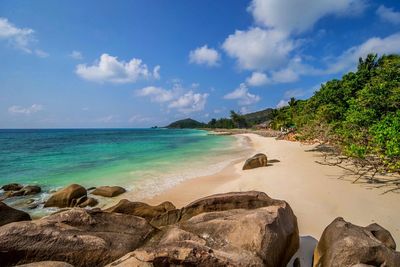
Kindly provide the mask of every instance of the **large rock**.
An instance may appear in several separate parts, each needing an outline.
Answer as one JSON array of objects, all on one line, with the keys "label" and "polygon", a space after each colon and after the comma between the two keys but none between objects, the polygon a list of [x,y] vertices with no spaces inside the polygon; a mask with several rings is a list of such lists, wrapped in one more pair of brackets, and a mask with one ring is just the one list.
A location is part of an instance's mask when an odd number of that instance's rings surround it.
[{"label": "large rock", "polygon": [[246,161],[242,169],[245,170],[261,167],[267,166],[268,162],[267,157],[265,154],[259,153],[248,159]]},{"label": "large rock", "polygon": [[345,221],[343,218],[336,218],[324,231],[318,244],[314,252],[314,266],[334,267],[335,266],[351,266],[355,265],[364,266],[382,266],[391,267],[400,266],[400,252],[395,251],[396,245],[393,238],[387,230],[377,224],[372,224],[366,227],[357,226]]},{"label": "large rock", "polygon": [[[272,199],[260,192],[242,192],[236,193],[222,194],[208,197],[193,203],[202,207],[202,212],[185,219],[174,225],[166,226],[149,240],[144,246],[124,256],[109,266],[134,266],[213,266],[285,266],[297,250],[299,246],[299,238],[297,220],[290,207],[286,202]],[[234,195],[238,196],[236,205],[234,201]],[[211,211],[210,209],[219,209],[223,211]],[[226,200],[232,201],[230,206]],[[208,209],[206,202],[210,205]]]},{"label": "large rock", "polygon": [[30,216],[28,213],[10,207],[4,203],[0,201],[0,226],[10,223],[14,222],[23,221],[27,221],[31,220]]},{"label": "large rock", "polygon": [[191,203],[181,209],[170,210],[163,214],[152,219],[151,224],[158,226],[168,225],[187,220],[194,216],[205,212],[222,211],[234,209],[254,209],[267,206],[279,204],[281,201],[272,199],[264,193],[256,191],[250,191],[246,192],[238,192],[219,194],[214,195],[202,198]]},{"label": "large rock", "polygon": [[20,184],[15,183],[11,183],[11,184],[4,185],[0,188],[3,189],[5,191],[17,191],[23,188],[24,187]]},{"label": "large rock", "polygon": [[150,221],[153,218],[161,215],[168,211],[176,209],[176,208],[172,203],[167,201],[160,204],[156,206],[152,206],[145,203],[139,202],[132,202],[125,199],[121,199],[116,205],[105,210],[105,211],[110,212],[114,212],[133,215],[137,216],[142,217]]},{"label": "large rock", "polygon": [[71,184],[71,185],[56,192],[45,202],[44,207],[57,207],[62,208],[69,207],[73,207],[77,206],[87,200],[87,192],[85,188],[77,184]]},{"label": "large rock", "polygon": [[101,187],[97,187],[91,194],[106,197],[115,197],[127,191],[123,188],[118,186],[99,186]]},{"label": "large rock", "polygon": [[136,216],[98,211],[90,211],[78,208],[74,208],[67,211],[57,213],[41,219],[29,222],[18,222],[5,225],[0,228],[0,252],[1,266],[7,266],[42,261],[62,261],[67,262],[77,267],[82,266],[103,266],[119,258],[142,245],[144,241],[152,235],[155,230],[145,219]]}]

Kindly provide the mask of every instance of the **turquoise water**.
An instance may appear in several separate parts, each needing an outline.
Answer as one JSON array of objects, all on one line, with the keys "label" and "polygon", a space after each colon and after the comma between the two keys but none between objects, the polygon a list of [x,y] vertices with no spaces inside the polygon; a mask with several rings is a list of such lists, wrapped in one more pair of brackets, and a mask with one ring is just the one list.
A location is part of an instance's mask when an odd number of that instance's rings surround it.
[{"label": "turquoise water", "polygon": [[206,131],[195,130],[149,129],[46,129],[42,130],[0,130],[0,185],[15,182],[25,184],[38,184],[45,189],[58,188],[73,183],[77,183],[85,186],[112,185],[120,185],[125,187],[129,190],[145,191],[150,195],[191,176],[198,176],[221,168],[221,164],[234,156],[239,156],[241,150],[237,144],[237,139],[231,136],[218,136],[208,135]]}]

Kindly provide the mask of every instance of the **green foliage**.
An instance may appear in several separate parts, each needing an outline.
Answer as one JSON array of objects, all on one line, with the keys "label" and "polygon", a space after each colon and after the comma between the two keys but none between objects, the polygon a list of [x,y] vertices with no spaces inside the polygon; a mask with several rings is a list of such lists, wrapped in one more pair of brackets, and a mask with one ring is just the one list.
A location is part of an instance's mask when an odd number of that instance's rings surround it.
[{"label": "green foliage", "polygon": [[303,101],[296,101],[292,98],[288,106],[277,110],[272,124],[277,130],[281,127],[295,127],[304,138],[310,139],[317,138],[334,143],[341,147],[344,153],[350,156],[359,158],[374,157],[378,156],[389,169],[395,171],[400,171],[400,56],[396,55],[383,56],[379,58],[375,55],[369,55],[364,59],[360,58],[358,67],[356,72],[351,72],[345,75],[339,80],[332,80],[323,85],[310,99]]},{"label": "green foliage", "polygon": [[205,124],[189,118],[187,119],[179,120],[174,122],[167,126],[167,128],[183,128],[181,129],[188,128],[192,128],[190,129],[199,128],[203,128],[206,126]]}]

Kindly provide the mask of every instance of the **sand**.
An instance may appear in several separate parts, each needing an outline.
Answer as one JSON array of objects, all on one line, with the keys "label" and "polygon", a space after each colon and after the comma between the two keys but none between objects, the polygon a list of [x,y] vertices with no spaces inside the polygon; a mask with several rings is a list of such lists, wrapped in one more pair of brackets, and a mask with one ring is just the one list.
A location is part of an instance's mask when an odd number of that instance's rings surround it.
[{"label": "sand", "polygon": [[[315,160],[321,160],[321,153],[308,151],[314,147],[313,145],[303,145],[298,142],[278,141],[273,138],[263,137],[253,134],[242,134],[251,140],[254,151],[251,153],[265,153],[269,160],[276,159],[280,161],[266,167],[243,171],[242,168],[245,158],[237,161],[215,175],[200,177],[185,181],[170,189],[150,199],[142,200],[153,205],[167,200],[173,202],[176,206],[181,207],[201,197],[217,193],[252,190],[263,191],[273,198],[285,200],[289,203],[297,217],[302,242],[307,242],[311,239],[319,239],[325,227],[337,217],[342,217],[346,220],[358,225],[365,226],[371,223],[376,222],[390,231],[398,245],[400,242],[400,195],[393,193],[383,194],[381,189],[370,189],[365,185],[351,183],[337,178],[345,174],[343,170],[337,167],[317,164]],[[124,198],[129,198],[129,194],[124,194]]]}]

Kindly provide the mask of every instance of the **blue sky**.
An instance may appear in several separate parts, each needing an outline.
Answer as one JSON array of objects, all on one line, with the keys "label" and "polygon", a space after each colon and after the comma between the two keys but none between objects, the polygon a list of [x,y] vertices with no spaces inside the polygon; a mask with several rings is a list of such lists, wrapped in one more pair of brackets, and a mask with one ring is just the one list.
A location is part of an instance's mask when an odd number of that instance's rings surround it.
[{"label": "blue sky", "polygon": [[121,127],[146,127],[156,125],[163,126],[174,120],[190,117],[206,122],[213,118],[226,117],[231,109],[244,113],[285,105],[290,97],[307,98],[327,80],[338,78],[355,67],[359,57],[374,52],[379,54],[400,52],[400,2],[396,0],[388,1],[358,0],[236,0],[179,1],[147,0],[123,1],[44,1],[0,0],[0,128]]}]

